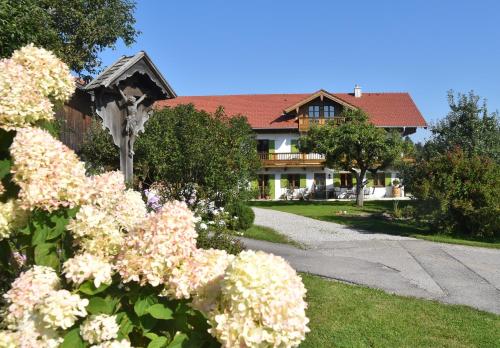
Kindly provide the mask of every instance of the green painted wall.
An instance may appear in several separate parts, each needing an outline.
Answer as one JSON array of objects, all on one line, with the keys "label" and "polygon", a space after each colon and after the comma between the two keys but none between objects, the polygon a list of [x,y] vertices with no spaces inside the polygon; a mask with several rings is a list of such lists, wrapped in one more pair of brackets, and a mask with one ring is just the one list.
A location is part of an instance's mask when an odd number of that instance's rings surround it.
[{"label": "green painted wall", "polygon": [[282,175],[282,176],[280,180],[280,188],[287,188],[288,186],[288,179],[287,177]]},{"label": "green painted wall", "polygon": [[269,153],[275,153],[275,141],[273,140],[269,140]]},{"label": "green painted wall", "polygon": [[270,174],[269,177],[270,196],[271,199],[275,199],[275,176],[274,174]]},{"label": "green painted wall", "polygon": [[341,182],[340,177],[340,173],[336,172],[334,175],[334,179],[333,181],[334,187],[340,187]]},{"label": "green painted wall", "polygon": [[368,181],[367,186],[369,187],[373,187],[374,185],[374,183],[373,174],[369,172],[366,174],[366,178]]},{"label": "green painted wall", "polygon": [[300,174],[300,188],[305,188],[307,187],[306,180],[306,174]]},{"label": "green painted wall", "polygon": [[391,173],[385,173],[385,186],[391,186],[392,184]]}]

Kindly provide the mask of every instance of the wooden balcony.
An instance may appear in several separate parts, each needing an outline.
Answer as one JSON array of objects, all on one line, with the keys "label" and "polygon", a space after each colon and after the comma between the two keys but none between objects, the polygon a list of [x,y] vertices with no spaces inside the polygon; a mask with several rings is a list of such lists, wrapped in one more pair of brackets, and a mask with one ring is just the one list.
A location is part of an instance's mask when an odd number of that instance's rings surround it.
[{"label": "wooden balcony", "polygon": [[263,167],[268,168],[298,167],[321,167],[325,166],[325,158],[323,155],[315,153],[259,153],[262,164]]},{"label": "wooden balcony", "polygon": [[322,125],[326,123],[327,122],[332,122],[337,125],[345,122],[346,119],[343,117],[335,117],[331,119],[319,118],[310,118],[306,116],[302,116],[298,118],[299,128],[299,132],[307,132],[312,124],[317,124]]}]

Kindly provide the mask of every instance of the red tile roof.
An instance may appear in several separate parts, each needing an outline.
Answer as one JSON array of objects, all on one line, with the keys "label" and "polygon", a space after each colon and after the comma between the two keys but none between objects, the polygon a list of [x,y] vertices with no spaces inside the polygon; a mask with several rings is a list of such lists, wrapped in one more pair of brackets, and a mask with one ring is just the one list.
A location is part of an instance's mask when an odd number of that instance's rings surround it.
[{"label": "red tile roof", "polygon": [[[254,129],[298,128],[298,124],[293,115],[283,115],[283,110],[310,96],[312,94],[257,94],[255,95],[232,95],[210,96],[178,96],[177,98],[159,101],[155,105],[160,108],[168,106],[170,107],[191,103],[198,109],[213,113],[219,106],[223,106],[227,115],[241,114],[247,116],[249,122]],[[350,104],[363,110],[370,116],[370,120],[377,126],[398,127],[427,127],[426,122],[408,93],[364,93],[359,99],[348,93],[333,93],[332,95]]]}]

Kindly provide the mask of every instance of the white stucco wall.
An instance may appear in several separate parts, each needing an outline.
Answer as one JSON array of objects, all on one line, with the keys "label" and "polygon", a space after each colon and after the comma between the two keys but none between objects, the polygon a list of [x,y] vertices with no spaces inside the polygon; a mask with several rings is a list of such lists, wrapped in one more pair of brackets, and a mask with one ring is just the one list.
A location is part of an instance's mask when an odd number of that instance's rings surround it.
[{"label": "white stucco wall", "polygon": [[258,133],[256,138],[259,140],[260,139],[274,140],[275,144],[275,153],[291,153],[291,141],[299,138],[299,134],[291,132],[289,133]]},{"label": "white stucco wall", "polygon": [[[273,199],[280,199],[282,195],[286,190],[280,188],[281,176],[283,174],[306,174],[306,187],[311,190],[314,180],[314,173],[324,173],[326,180],[326,188],[328,192],[334,189],[334,177],[335,171],[327,168],[287,168],[286,170],[282,168],[275,169],[261,170],[258,174],[269,174],[275,176],[275,197],[270,197]],[[291,153],[291,141],[299,138],[299,134],[295,132],[288,132],[286,133],[256,133],[256,139],[262,139],[273,140],[275,145],[275,153]],[[369,188],[373,191],[369,198],[377,198],[392,197],[392,189],[391,185],[386,187],[381,187]],[[391,172],[391,182],[396,178],[396,174]],[[348,190],[341,187],[341,192]],[[385,171],[388,173],[392,171]]]},{"label": "white stucco wall", "polygon": [[[275,196],[270,198],[276,200],[281,199],[282,195],[286,192],[286,189],[280,187],[282,175],[293,174],[306,174],[306,187],[310,190],[314,181],[314,173],[324,173],[326,180],[326,188],[328,192],[334,189],[334,177],[335,171],[327,168],[324,169],[320,168],[287,168],[285,171],[282,167],[277,169],[270,169],[266,170],[262,169],[258,174],[263,174],[274,175]],[[371,195],[367,197],[373,199],[380,198],[392,197],[392,186],[388,186],[384,187],[370,187]],[[391,182],[396,178],[396,174],[391,172]],[[348,188],[340,188],[340,192],[345,192]],[[404,192],[403,188],[401,192]]]}]

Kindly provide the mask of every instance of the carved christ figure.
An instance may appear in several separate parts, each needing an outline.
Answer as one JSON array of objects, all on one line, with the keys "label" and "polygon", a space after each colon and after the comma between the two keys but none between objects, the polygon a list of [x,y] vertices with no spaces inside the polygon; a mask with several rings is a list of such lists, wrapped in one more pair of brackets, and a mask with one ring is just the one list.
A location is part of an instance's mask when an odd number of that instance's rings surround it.
[{"label": "carved christ figure", "polygon": [[128,96],[124,94],[122,90],[118,88],[119,91],[123,99],[127,111],[125,129],[125,133],[128,138],[128,145],[129,151],[128,156],[131,157],[134,155],[133,146],[139,130],[141,124],[141,120],[139,120],[138,111],[138,107],[141,102],[145,99],[147,95],[145,94],[138,98],[134,96]]}]

